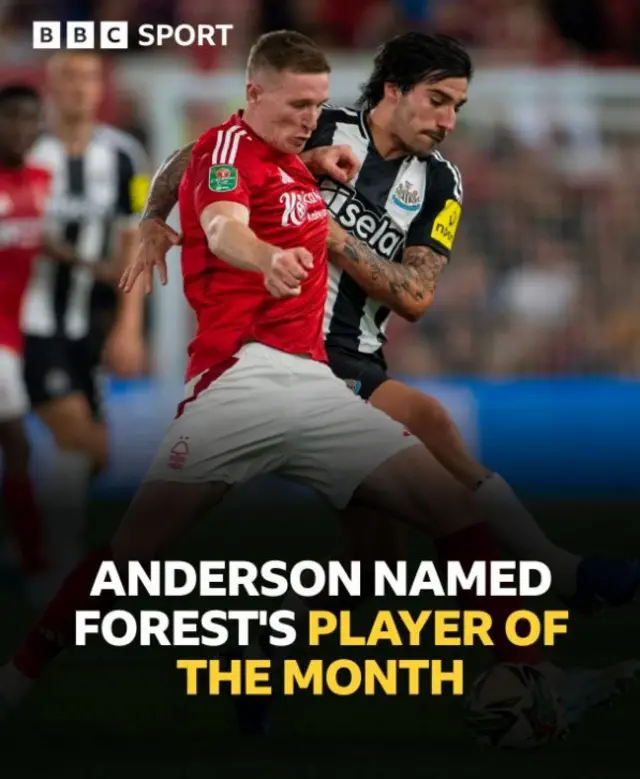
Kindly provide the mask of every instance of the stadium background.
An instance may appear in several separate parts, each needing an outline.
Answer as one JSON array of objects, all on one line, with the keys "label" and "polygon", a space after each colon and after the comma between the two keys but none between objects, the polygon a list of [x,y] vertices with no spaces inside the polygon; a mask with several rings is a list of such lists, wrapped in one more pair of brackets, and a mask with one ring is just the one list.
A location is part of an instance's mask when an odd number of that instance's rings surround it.
[{"label": "stadium background", "polygon": [[[444,399],[482,459],[533,500],[532,507],[557,540],[575,549],[626,553],[640,548],[637,516],[640,452],[640,276],[636,267],[640,233],[640,0],[158,0],[21,0],[0,2],[0,81],[23,77],[42,85],[42,58],[30,48],[32,20],[127,20],[131,22],[232,23],[231,45],[223,50],[167,48],[112,53],[104,119],[136,134],[145,144],[154,167],[174,148],[233,111],[242,99],[242,66],[250,42],[260,31],[289,27],[308,32],[332,51],[334,99],[351,101],[371,64],[376,45],[397,30],[424,29],[456,34],[469,45],[479,71],[458,129],[442,151],[462,169],[466,203],[452,263],[444,274],[434,307],[417,326],[393,319],[388,355],[392,371]],[[585,778],[617,773],[618,761],[636,759],[634,700],[607,718],[595,716],[568,747],[545,756],[482,758],[461,748],[457,703],[404,702],[400,712],[392,700],[289,703],[278,721],[289,736],[285,763],[278,744],[240,753],[224,702],[186,701],[165,653],[153,659],[141,652],[122,650],[114,672],[98,676],[94,669],[105,653],[97,649],[66,661],[5,736],[5,756],[19,760],[23,776],[39,763],[86,776],[138,776],[143,767],[159,777],[195,776],[212,767],[259,769],[261,775],[401,775],[424,765],[425,738],[430,776],[476,777],[484,770],[500,776],[580,773]],[[97,486],[98,503],[88,532],[93,542],[107,538],[121,511],[120,503],[144,469],[180,393],[182,349],[192,323],[181,305],[176,254],[169,259],[172,284],[149,301],[149,375],[133,382],[109,377],[109,412],[114,429],[112,466]],[[336,527],[327,525],[320,510],[300,518],[298,493],[272,482],[264,483],[259,512],[247,506],[258,487],[230,502],[215,525],[196,531],[183,554],[258,560],[283,556],[282,533],[291,559],[321,556],[334,548]],[[637,618],[626,612],[606,620],[605,628],[577,626],[556,658],[598,664],[639,652]],[[0,599],[10,629],[0,639],[3,658],[29,617],[14,599]],[[51,455],[43,431],[32,421],[37,460]],[[26,734],[39,733],[40,758]],[[340,747],[348,756],[341,769],[335,763]],[[429,554],[418,544],[412,554]]]}]

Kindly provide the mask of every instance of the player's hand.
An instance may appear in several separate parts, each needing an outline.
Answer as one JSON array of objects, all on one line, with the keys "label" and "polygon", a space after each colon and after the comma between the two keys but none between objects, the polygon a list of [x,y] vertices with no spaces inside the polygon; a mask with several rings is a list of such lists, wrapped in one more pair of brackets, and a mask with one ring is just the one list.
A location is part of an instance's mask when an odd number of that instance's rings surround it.
[{"label": "player's hand", "polygon": [[308,276],[308,270],[313,267],[313,257],[307,249],[300,247],[276,252],[271,257],[270,264],[264,274],[265,287],[275,298],[281,298],[297,296],[301,293],[301,284]]},{"label": "player's hand", "polygon": [[143,274],[145,293],[150,294],[153,289],[154,268],[156,267],[160,281],[163,286],[167,284],[168,277],[166,261],[166,255],[170,248],[180,244],[181,236],[166,223],[158,219],[144,219],[138,227],[139,242],[134,262],[125,269],[119,284],[119,288],[126,293],[131,292],[139,276]]},{"label": "player's hand", "polygon": [[346,183],[354,177],[360,168],[360,162],[352,150],[348,145],[337,145],[333,146],[319,147],[310,152],[308,158],[302,157],[309,169],[315,176],[326,175],[339,182]]},{"label": "player's hand", "polygon": [[126,328],[115,326],[111,332],[105,344],[103,356],[104,361],[113,373],[122,378],[130,378],[142,374],[146,367],[146,351],[142,335],[137,332],[133,333]]}]

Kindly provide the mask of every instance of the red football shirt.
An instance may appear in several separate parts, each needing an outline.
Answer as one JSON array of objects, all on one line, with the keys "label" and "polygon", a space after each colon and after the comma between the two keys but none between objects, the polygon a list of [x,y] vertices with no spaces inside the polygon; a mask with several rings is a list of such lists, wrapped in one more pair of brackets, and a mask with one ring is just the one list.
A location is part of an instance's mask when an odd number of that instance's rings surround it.
[{"label": "red football shirt", "polygon": [[[288,353],[306,355],[321,362],[326,360],[323,331],[323,321],[327,287],[327,211],[315,180],[298,156],[277,151],[263,140],[236,114],[223,124],[208,131],[198,139],[180,187],[179,202],[182,233],[182,267],[185,294],[197,317],[197,332],[189,347],[188,380],[232,356],[244,343],[255,341]],[[304,247],[313,255],[314,263],[298,297],[277,300],[266,290],[262,274],[236,268],[210,253],[200,222],[200,215],[208,204],[225,201],[240,203],[250,210],[250,227],[258,238],[282,249]]]},{"label": "red football shirt", "polygon": [[45,170],[30,166],[11,168],[0,166],[0,345],[18,352],[22,352],[21,313],[22,302],[29,281],[35,258],[42,245],[46,199],[49,193],[50,174]]}]

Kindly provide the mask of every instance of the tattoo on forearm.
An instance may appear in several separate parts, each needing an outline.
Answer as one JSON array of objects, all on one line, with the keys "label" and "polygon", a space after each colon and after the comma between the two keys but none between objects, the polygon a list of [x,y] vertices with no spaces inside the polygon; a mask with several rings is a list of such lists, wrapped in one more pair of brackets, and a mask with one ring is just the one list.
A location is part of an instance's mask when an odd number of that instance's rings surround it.
[{"label": "tattoo on forearm", "polygon": [[404,252],[402,263],[397,263],[382,259],[368,246],[350,235],[342,249],[342,254],[353,263],[367,267],[369,277],[376,286],[383,285],[387,296],[397,299],[407,296],[415,301],[423,301],[434,294],[438,277],[447,262],[445,257],[428,247],[424,246],[408,247]]},{"label": "tattoo on forearm", "polygon": [[145,207],[141,219],[148,219],[155,218],[166,221],[177,202],[179,185],[182,177],[187,167],[195,141],[172,154],[164,161],[152,180]]}]

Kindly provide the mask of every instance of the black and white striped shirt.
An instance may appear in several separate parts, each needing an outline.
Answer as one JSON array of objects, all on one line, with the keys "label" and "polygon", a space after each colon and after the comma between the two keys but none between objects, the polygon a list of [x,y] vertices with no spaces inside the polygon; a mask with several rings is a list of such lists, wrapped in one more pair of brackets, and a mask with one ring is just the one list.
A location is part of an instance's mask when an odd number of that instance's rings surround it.
[{"label": "black and white striped shirt", "polygon": [[[48,209],[48,230],[51,235],[72,245],[83,261],[98,262],[112,255],[118,225],[123,218],[129,220],[141,206],[141,187],[148,171],[142,146],[131,136],[108,126],[98,126],[82,157],[70,157],[63,143],[51,133],[42,134],[30,154],[31,162],[52,171],[52,191]],[[91,295],[94,286],[92,274],[85,269],[79,269],[42,260],[37,263],[23,307],[22,324],[25,335],[48,337],[56,335],[75,340],[85,337],[89,332]]]},{"label": "black and white striped shirt", "polygon": [[[306,148],[337,144],[347,144],[362,164],[357,176],[346,185],[326,178],[320,180],[319,184],[329,211],[342,227],[359,239],[365,242],[382,258],[395,262],[401,262],[403,249],[408,246],[428,246],[449,258],[459,218],[463,194],[461,177],[457,167],[445,159],[436,151],[424,158],[410,157],[386,160],[379,155],[372,140],[364,112],[350,108],[325,106],[317,127]],[[357,353],[376,354],[386,342],[385,334],[391,311],[382,304],[370,298],[348,274],[330,265],[328,294],[324,325],[326,345]]]}]

